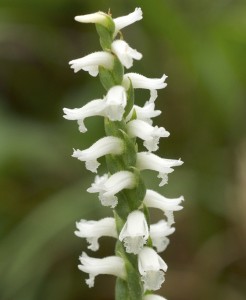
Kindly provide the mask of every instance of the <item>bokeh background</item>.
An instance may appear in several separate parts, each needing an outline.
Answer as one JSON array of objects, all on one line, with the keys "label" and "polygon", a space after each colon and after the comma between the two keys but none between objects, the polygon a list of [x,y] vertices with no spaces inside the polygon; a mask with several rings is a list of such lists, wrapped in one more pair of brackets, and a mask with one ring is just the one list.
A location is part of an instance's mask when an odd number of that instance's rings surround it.
[{"label": "bokeh background", "polygon": [[[108,12],[109,7],[114,17],[127,14],[141,5],[145,19],[123,30],[126,41],[144,55],[142,61],[136,62],[131,70],[151,77],[159,77],[164,73],[168,75],[168,88],[159,92],[157,107],[164,113],[154,121],[171,132],[171,136],[160,143],[159,154],[165,157],[181,158],[186,163],[170,176],[169,185],[162,188],[161,192],[168,197],[185,196],[184,210],[176,214],[176,232],[171,238],[171,243],[162,256],[169,266],[165,283],[159,293],[171,300],[215,299],[220,300],[246,300],[246,163],[245,106],[246,66],[246,2],[242,0],[95,0],[91,1],[73,0],[0,0],[0,215],[0,300],[72,300],[87,299],[110,300],[114,298],[114,278],[107,276],[98,276],[94,289],[89,289],[84,282],[86,276],[77,269],[78,257],[86,247],[86,242],[74,236],[75,221],[82,219],[98,219],[112,214],[110,209],[102,209],[96,196],[85,193],[94,177],[86,171],[83,163],[71,158],[72,148],[85,149],[104,134],[101,117],[86,120],[89,132],[85,134],[78,133],[76,122],[68,122],[62,118],[62,107],[80,107],[90,100],[102,97],[104,92],[98,78],[94,79],[84,72],[74,73],[69,69],[68,61],[100,49],[94,25],[84,25],[73,21],[74,16],[100,10]],[[100,257],[113,254],[114,240],[102,237],[100,253],[91,254]],[[158,187],[157,174],[145,172],[148,186]],[[148,93],[137,91],[136,98],[140,106],[148,99]],[[161,217],[152,212],[153,219]]]}]

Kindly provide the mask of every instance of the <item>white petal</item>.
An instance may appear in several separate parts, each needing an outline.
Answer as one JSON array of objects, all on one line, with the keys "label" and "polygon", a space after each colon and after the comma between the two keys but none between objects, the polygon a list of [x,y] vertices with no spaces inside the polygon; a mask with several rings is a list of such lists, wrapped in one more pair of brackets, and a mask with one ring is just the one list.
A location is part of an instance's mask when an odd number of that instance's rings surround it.
[{"label": "white petal", "polygon": [[142,54],[137,51],[136,50],[131,48],[125,41],[121,40],[116,40],[112,43],[111,48],[112,52],[115,53],[118,58],[123,65],[127,68],[128,68],[132,67],[133,63],[133,59],[139,60],[142,58]]},{"label": "white petal", "polygon": [[74,150],[74,152],[72,156],[77,158],[82,161],[86,161],[86,168],[91,171],[93,172],[97,172],[97,168],[100,164],[97,161],[98,158],[108,154],[119,155],[120,153],[121,155],[124,150],[124,145],[123,141],[119,138],[111,136],[107,136],[100,139],[87,149],[82,151],[80,150]]},{"label": "white petal", "polygon": [[148,247],[144,247],[140,252],[138,258],[138,268],[144,283],[145,290],[149,289],[152,290],[156,290],[160,288],[162,283],[164,282],[164,274],[167,270],[167,265],[162,259],[152,248]]},{"label": "white petal", "polygon": [[143,140],[144,140],[144,146],[150,151],[154,151],[158,150],[159,139],[162,137],[167,137],[171,134],[162,127],[154,126],[156,127],[154,127],[147,123],[141,120],[136,119],[138,120],[133,120],[128,123],[127,126],[127,130],[130,137],[134,137],[136,136]]},{"label": "white petal", "polygon": [[168,76],[164,75],[160,78],[148,78],[140,74],[134,73],[128,73],[124,75],[123,80],[123,87],[124,85],[127,90],[130,86],[130,83],[132,83],[133,88],[137,88],[153,90],[162,89],[166,87],[168,85],[164,82],[167,77]]},{"label": "white petal", "polygon": [[82,70],[87,71],[89,72],[91,76],[97,76],[99,71],[99,66],[102,66],[108,69],[112,69],[113,68],[114,60],[114,56],[108,52],[101,51],[99,52],[95,52],[88,55],[82,58],[76,59],[69,62],[70,65],[73,70],[74,68],[74,72],[77,72],[82,69]]},{"label": "white petal", "polygon": [[132,172],[126,171],[120,171],[110,176],[110,178],[105,182],[104,186],[106,193],[104,194],[115,194],[119,192],[124,189],[130,189],[134,188],[136,184],[136,180],[135,176]]},{"label": "white petal", "polygon": [[148,189],[146,192],[143,203],[148,207],[156,208],[162,210],[166,216],[168,221],[169,226],[173,224],[174,222],[173,216],[172,212],[181,210],[183,207],[179,204],[184,200],[183,196],[178,197],[180,198],[171,199],[167,198],[156,192]]},{"label": "white petal", "polygon": [[167,174],[173,172],[172,166],[173,167],[182,165],[183,163],[180,159],[176,160],[161,158],[158,156],[152,153],[146,152],[141,152],[137,154],[137,158],[136,167],[141,170],[150,169],[148,170],[153,170],[159,172],[159,176],[157,177],[161,177],[163,179],[161,183],[159,184],[161,185],[165,184],[167,181]]},{"label": "white petal", "polygon": [[78,266],[80,270],[84,272],[89,274],[89,279],[86,280],[86,283],[90,286],[88,287],[93,287],[94,285],[94,279],[97,275],[102,274],[104,274],[113,275],[124,279],[126,277],[126,273],[124,261],[123,259],[117,256],[113,256],[107,257],[100,259],[96,258],[92,258],[88,256],[83,252],[79,259],[80,259],[81,265]]},{"label": "white petal", "polygon": [[131,111],[127,117],[126,119],[127,123],[132,117],[133,112],[135,111],[137,116],[137,119],[140,120],[144,121],[149,124],[152,125],[152,118],[153,118],[160,115],[161,113],[161,111],[159,110],[155,110],[155,104],[154,102],[157,97],[157,91],[155,90],[151,90],[150,93],[150,97],[149,101],[146,102],[143,107],[142,107],[135,105],[133,107]]},{"label": "white petal", "polygon": [[84,119],[88,117],[95,116],[104,116],[105,102],[105,101],[100,99],[96,99],[91,101],[82,107],[81,108],[77,108],[71,109],[65,108],[63,109],[64,113],[64,118],[68,120],[77,120],[79,125],[79,130],[82,132],[86,132],[87,130],[84,124]]},{"label": "white petal", "polygon": [[108,15],[100,11],[95,13],[83,15],[77,16],[75,18],[76,21],[83,23],[96,23],[103,24],[108,20],[106,19],[110,17]]},{"label": "white petal", "polygon": [[125,107],[127,103],[127,96],[124,87],[120,86],[113,86],[108,92],[105,98],[106,107],[105,108],[104,112],[107,117],[112,121],[121,121],[123,116]]},{"label": "white petal", "polygon": [[124,240],[124,244],[128,253],[132,253],[137,254],[142,249],[144,244],[146,244],[149,234],[148,226],[144,215],[141,211],[132,211],[128,216],[127,220],[120,233],[119,238],[120,241]]},{"label": "white petal", "polygon": [[115,24],[115,35],[116,35],[118,31],[119,31],[125,27],[131,25],[133,23],[142,19],[142,12],[141,8],[136,8],[135,11],[125,16],[120,17],[113,19]]},{"label": "white petal", "polygon": [[81,220],[80,222],[76,222],[77,231],[75,231],[75,235],[82,238],[86,238],[89,244],[90,242],[91,246],[87,247],[93,251],[97,251],[99,247],[98,240],[100,237],[104,236],[108,236],[112,237],[117,238],[117,234],[115,220],[114,218],[105,218],[98,221],[91,221]]},{"label": "white petal", "polygon": [[175,231],[175,228],[170,227],[166,221],[162,220],[158,222],[158,223],[150,225],[150,234],[154,248],[155,246],[157,250],[157,252],[161,252],[165,250],[167,247],[169,243],[169,239],[167,237]]},{"label": "white petal", "polygon": [[90,193],[96,193],[103,192],[104,190],[104,185],[106,181],[107,181],[109,177],[108,178],[108,174],[105,174],[101,176],[96,176],[94,182],[95,183],[92,183],[91,187],[86,190]]}]

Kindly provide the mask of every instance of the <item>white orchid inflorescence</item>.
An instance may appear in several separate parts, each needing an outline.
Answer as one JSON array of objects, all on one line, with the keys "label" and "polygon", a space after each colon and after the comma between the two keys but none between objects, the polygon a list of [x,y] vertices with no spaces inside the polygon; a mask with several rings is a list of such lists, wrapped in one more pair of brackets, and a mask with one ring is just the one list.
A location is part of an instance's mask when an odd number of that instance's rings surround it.
[{"label": "white orchid inflorescence", "polygon": [[[92,258],[83,252],[80,259],[79,269],[90,275],[86,282],[90,287],[94,286],[94,278],[101,273],[117,276],[116,289],[116,299],[141,300],[166,300],[162,296],[156,295],[151,292],[159,289],[164,281],[167,264],[158,254],[166,249],[169,243],[168,236],[175,232],[173,212],[182,209],[183,196],[173,199],[169,199],[154,191],[146,188],[140,172],[147,169],[158,171],[158,176],[161,180],[160,187],[168,183],[168,175],[174,171],[173,167],[179,166],[183,164],[181,160],[162,158],[152,152],[158,150],[160,138],[171,135],[163,127],[153,126],[153,118],[161,114],[161,110],[155,110],[155,101],[157,97],[157,91],[166,87],[166,75],[156,78],[149,78],[137,73],[124,73],[124,68],[131,68],[134,60],[140,60],[143,56],[125,41],[120,31],[125,27],[137,21],[142,19],[142,11],[139,7],[133,12],[123,17],[113,18],[108,14],[100,12],[75,17],[76,21],[84,23],[95,23],[100,39],[102,50],[68,62],[75,73],[83,69],[95,78],[98,74],[106,93],[102,98],[90,101],[82,107],[72,109],[64,108],[64,118],[68,120],[77,120],[79,127],[79,131],[83,133],[88,131],[84,123],[86,118],[96,116],[103,116],[106,135],[93,143],[90,147],[84,150],[74,150],[72,156],[85,163],[85,167],[92,172],[97,173],[100,165],[98,159],[107,155],[107,173],[96,176],[94,181],[86,191],[97,194],[102,205],[110,207],[114,210],[114,217],[107,217],[97,221],[93,220],[82,220],[76,223],[76,235],[87,240],[89,249],[96,252],[99,248],[99,238],[106,236],[117,239],[115,255],[103,258]],[[151,98],[141,107],[134,103],[134,89],[149,89]],[[149,208],[160,209],[164,214],[164,218],[156,223],[150,224]],[[147,152],[138,152],[137,139],[147,150]]]}]

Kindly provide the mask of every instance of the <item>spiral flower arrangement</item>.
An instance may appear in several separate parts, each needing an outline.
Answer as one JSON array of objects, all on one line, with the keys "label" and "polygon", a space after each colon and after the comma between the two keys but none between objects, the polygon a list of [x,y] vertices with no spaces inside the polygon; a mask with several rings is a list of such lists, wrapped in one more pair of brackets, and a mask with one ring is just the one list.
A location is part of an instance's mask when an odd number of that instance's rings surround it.
[{"label": "spiral flower arrangement", "polygon": [[[173,199],[167,198],[155,191],[146,188],[140,172],[147,169],[156,171],[160,180],[160,187],[168,183],[168,175],[174,171],[173,167],[179,166],[183,164],[181,160],[162,158],[152,153],[158,150],[159,138],[169,136],[169,132],[162,127],[154,126],[152,119],[160,115],[161,111],[155,109],[155,101],[157,97],[157,91],[166,87],[166,74],[159,78],[149,78],[136,73],[125,73],[125,69],[131,68],[134,60],[141,60],[142,54],[130,47],[123,37],[121,30],[125,27],[142,19],[142,11],[139,7],[133,12],[125,16],[114,18],[109,14],[99,12],[75,17],[76,21],[83,23],[94,23],[99,36],[102,50],[68,62],[75,73],[81,70],[87,71],[93,77],[99,76],[101,82],[106,91],[104,96],[100,99],[92,100],[82,107],[72,109],[64,108],[64,118],[68,120],[77,120],[79,132],[86,133],[85,119],[94,116],[103,116],[106,136],[102,137],[87,149],[83,150],[74,150],[72,156],[85,163],[85,168],[96,174],[100,165],[98,161],[102,156],[106,156],[107,173],[100,175],[96,175],[95,180],[87,190],[90,193],[96,193],[102,205],[112,207],[113,215],[100,220],[80,220],[76,225],[76,235],[87,240],[89,249],[96,252],[99,248],[99,237],[108,236],[116,239],[115,255],[102,258],[95,258],[88,256],[84,251],[80,257],[79,269],[90,276],[86,281],[89,287],[93,287],[96,275],[109,274],[117,277],[115,295],[115,300],[162,300],[166,298],[152,293],[159,289],[164,281],[167,265],[158,253],[163,252],[169,244],[169,237],[175,230],[173,212],[182,209],[183,196]],[[150,91],[150,98],[142,108],[135,103],[134,89],[146,89]],[[149,208],[156,208],[162,211],[165,216],[157,224],[150,224]],[[143,152],[138,152],[139,139],[147,150]]]}]

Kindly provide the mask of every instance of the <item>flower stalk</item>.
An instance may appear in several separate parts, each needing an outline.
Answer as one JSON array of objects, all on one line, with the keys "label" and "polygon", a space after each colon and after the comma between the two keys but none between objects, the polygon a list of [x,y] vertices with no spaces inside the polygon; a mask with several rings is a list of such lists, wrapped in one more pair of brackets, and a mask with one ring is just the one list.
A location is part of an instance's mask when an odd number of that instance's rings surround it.
[{"label": "flower stalk", "polygon": [[[155,101],[157,97],[157,91],[166,87],[166,74],[159,78],[149,78],[137,73],[125,73],[125,68],[131,68],[134,60],[142,59],[142,54],[130,46],[122,37],[118,39],[118,33],[124,28],[142,19],[142,11],[139,7],[133,12],[123,17],[113,18],[108,14],[101,12],[75,17],[76,21],[84,23],[94,23],[100,39],[102,50],[68,62],[76,73],[81,70],[87,71],[93,77],[99,76],[101,82],[106,91],[106,95],[100,99],[93,100],[82,107],[73,109],[64,108],[64,118],[70,120],[76,120],[82,133],[87,131],[84,121],[87,117],[100,116],[104,119],[104,125],[106,136],[100,139],[87,149],[74,151],[72,156],[84,162],[87,169],[95,173],[100,173],[98,158],[106,156],[107,172],[101,175],[96,175],[95,180],[87,190],[90,193],[96,193],[102,205],[111,207],[113,211],[113,217],[109,217],[96,221],[90,221],[82,220],[76,223],[77,229],[75,233],[78,237],[85,238],[89,244],[88,249],[96,252],[99,248],[98,239],[103,236],[113,237],[117,240],[114,255],[103,258],[93,258],[83,252],[80,259],[79,269],[90,275],[86,282],[90,288],[94,285],[94,278],[101,273],[117,276],[115,294],[115,300],[143,300],[166,299],[150,292],[159,289],[164,281],[167,264],[157,253],[164,251],[169,243],[168,236],[172,234],[176,229],[170,226],[174,223],[173,212],[181,209],[182,196],[176,199],[169,199],[154,191],[146,189],[145,184],[142,178],[141,171],[148,169],[158,172],[161,179],[160,187],[167,183],[167,175],[174,171],[173,167],[180,166],[183,162],[179,160],[162,158],[152,153],[158,149],[159,139],[170,135],[163,127],[153,126],[152,118],[157,117],[162,112],[155,109]],[[150,89],[150,98],[142,108],[135,103],[134,89]],[[151,224],[149,208],[156,208],[163,211],[165,218],[155,224]],[[137,153],[139,138],[148,152]]]}]

